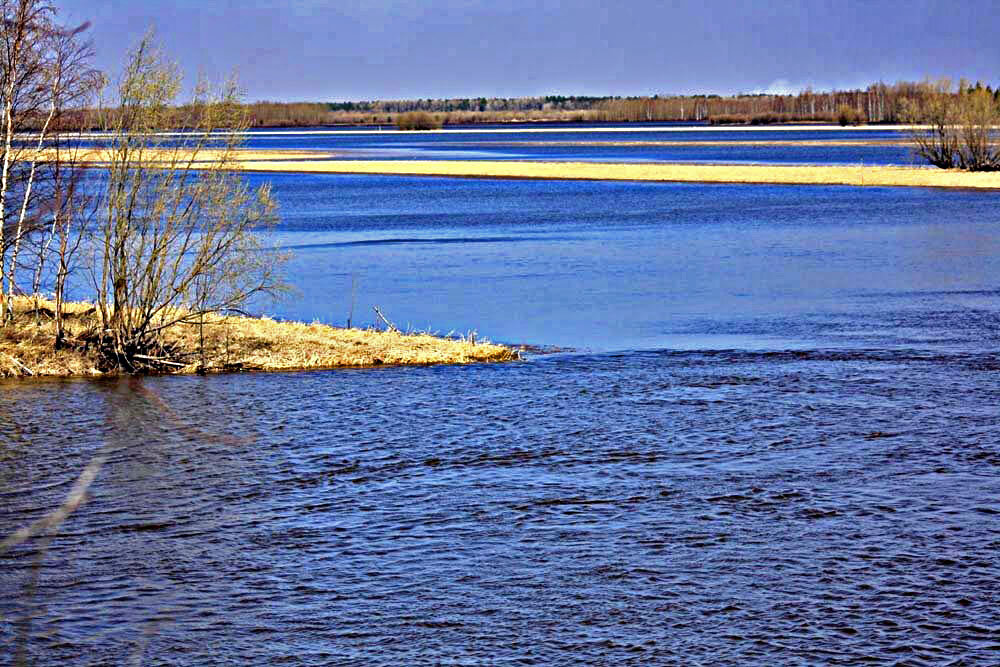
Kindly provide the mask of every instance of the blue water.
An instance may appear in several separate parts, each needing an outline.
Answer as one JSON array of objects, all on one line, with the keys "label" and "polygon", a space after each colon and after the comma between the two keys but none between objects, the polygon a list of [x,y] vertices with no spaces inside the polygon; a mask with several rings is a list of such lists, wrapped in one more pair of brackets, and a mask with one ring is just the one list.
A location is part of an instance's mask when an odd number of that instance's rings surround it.
[{"label": "blue water", "polygon": [[[480,131],[468,127],[459,132],[398,132],[388,129],[384,132],[330,131],[305,132],[265,130],[250,132],[247,147],[256,149],[321,150],[334,152],[339,159],[555,160],[563,161],[745,163],[824,164],[914,164],[912,149],[906,146],[755,146],[748,143],[755,141],[841,140],[899,140],[906,136],[895,129],[826,131],[806,128],[758,129],[749,128],[723,129],[705,127],[652,126],[637,130],[626,126],[581,127],[576,130],[535,132],[533,127],[500,128],[502,132]],[[693,141],[725,141],[734,144],[725,146],[684,146]],[[622,142],[651,142],[666,142],[670,145],[613,145]]]},{"label": "blue water", "polygon": [[[388,127],[385,131],[352,129],[256,130],[247,133],[246,148],[258,150],[298,150],[325,151],[342,160],[526,160],[624,162],[680,162],[737,164],[900,165],[922,164],[907,144],[865,146],[823,145],[755,145],[751,142],[800,141],[899,141],[907,138],[904,132],[892,129],[844,129],[824,130],[806,127],[738,128],[673,125],[539,127],[535,126],[457,127],[438,132],[400,132]],[[692,143],[701,141],[728,142],[720,146],[700,146]],[[653,145],[615,145],[623,142],[663,142]],[[93,135],[86,143],[101,143]]]},{"label": "blue water", "polygon": [[[397,322],[444,332],[473,330],[502,341],[605,351],[703,346],[795,347],[856,345],[860,340],[840,333],[854,317],[869,327],[879,316],[902,312],[920,318],[925,308],[994,306],[1000,273],[1000,243],[996,220],[1000,194],[925,189],[521,181],[313,175],[288,175],[271,179],[284,210],[279,239],[295,253],[289,272],[299,297],[270,308],[273,315],[343,324],[351,308],[351,283],[357,281],[356,312],[368,313],[377,304]],[[876,326],[863,334],[864,345],[895,346],[913,343],[908,333]],[[946,330],[934,335],[950,340],[957,334]]]},{"label": "blue water", "polygon": [[0,554],[0,662],[53,664],[550,665],[994,664],[1000,642],[997,551],[1000,547],[1000,277],[1000,193],[920,189],[521,181],[289,175],[271,177],[284,216],[275,240],[295,249],[288,276],[300,295],[266,307],[268,314],[341,323],[348,317],[352,275],[358,283],[354,318],[377,304],[398,323],[541,347],[514,364],[84,381],[0,381],[0,537],[58,505],[96,451],[109,457],[83,506],[53,534]]}]

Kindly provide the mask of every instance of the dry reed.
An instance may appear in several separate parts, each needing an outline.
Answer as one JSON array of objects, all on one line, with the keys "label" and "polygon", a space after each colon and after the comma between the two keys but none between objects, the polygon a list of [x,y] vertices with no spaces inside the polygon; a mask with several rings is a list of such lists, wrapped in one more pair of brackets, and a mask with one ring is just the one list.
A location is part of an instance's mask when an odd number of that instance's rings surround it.
[{"label": "dry reed", "polygon": [[[239,316],[210,316],[205,319],[203,348],[199,323],[178,324],[165,331],[164,342],[183,352],[174,360],[180,367],[163,364],[164,371],[183,373],[249,370],[279,371],[396,365],[457,364],[514,360],[518,353],[513,348],[480,340],[446,338],[425,333],[338,328],[319,323],[309,324]],[[0,377],[33,376],[102,376],[102,363],[95,350],[83,344],[87,331],[95,329],[97,322],[89,304],[67,303],[67,324],[70,346],[59,350],[54,349],[54,331],[50,317],[52,303],[43,301],[37,314],[31,299],[20,297],[14,301],[15,323],[0,330]]]}]

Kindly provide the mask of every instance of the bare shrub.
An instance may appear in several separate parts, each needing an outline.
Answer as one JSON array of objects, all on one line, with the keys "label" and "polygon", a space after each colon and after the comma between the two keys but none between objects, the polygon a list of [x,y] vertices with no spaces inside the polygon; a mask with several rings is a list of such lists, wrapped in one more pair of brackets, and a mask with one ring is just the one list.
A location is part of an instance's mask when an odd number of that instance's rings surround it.
[{"label": "bare shrub", "polygon": [[956,91],[950,79],[943,79],[938,81],[925,83],[922,95],[903,102],[904,118],[909,122],[920,126],[910,132],[916,154],[935,166],[946,169],[959,168],[971,171],[1000,171],[1000,145],[997,134],[997,127],[1000,123],[1000,104],[988,89],[969,88],[962,82]]},{"label": "bare shrub", "polygon": [[429,113],[421,111],[401,113],[396,119],[397,129],[402,130],[410,131],[417,130],[431,130],[440,128],[443,124],[436,117]]},{"label": "bare shrub", "polygon": [[198,323],[207,315],[241,308],[252,297],[282,289],[278,274],[283,257],[265,247],[259,231],[276,222],[275,206],[267,186],[252,190],[234,168],[237,151],[248,123],[233,82],[214,93],[201,84],[187,110],[194,127],[179,137],[160,134],[173,125],[172,104],[180,89],[180,76],[175,67],[166,62],[147,36],[132,53],[118,87],[118,105],[109,116],[106,194],[95,227],[94,256],[91,274],[102,333],[99,344],[109,366],[128,371],[144,370],[144,358],[171,355],[163,346],[163,331],[181,322]]},{"label": "bare shrub", "polygon": [[979,88],[959,93],[960,148],[958,153],[959,167],[973,171],[1000,171],[1000,138],[997,133],[1000,122],[1000,105],[989,91]]},{"label": "bare shrub", "polygon": [[854,108],[848,105],[841,105],[837,111],[837,121],[841,126],[854,125],[859,125],[863,120],[863,114]]}]

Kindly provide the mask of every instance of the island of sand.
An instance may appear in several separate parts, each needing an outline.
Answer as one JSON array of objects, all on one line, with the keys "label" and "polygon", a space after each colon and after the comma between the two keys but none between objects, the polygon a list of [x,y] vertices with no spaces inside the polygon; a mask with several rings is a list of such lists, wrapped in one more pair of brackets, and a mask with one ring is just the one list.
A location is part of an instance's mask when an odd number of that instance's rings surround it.
[{"label": "island of sand", "polygon": [[[224,168],[260,172],[339,174],[369,174],[448,177],[559,180],[593,180],[752,184],[824,185],[1000,189],[1000,172],[973,172],[954,169],[946,170],[930,167],[843,165],[700,164],[694,163],[618,163],[476,160],[344,160],[335,154],[316,151],[278,151],[247,150],[236,152]],[[191,168],[219,169],[218,155],[212,151],[203,151],[191,162]],[[98,166],[107,162],[107,153],[94,150],[80,158],[83,165]]]},{"label": "island of sand", "polygon": [[[518,160],[353,160],[331,152],[308,150],[279,150],[243,149],[229,152],[205,149],[181,158],[192,169],[226,169],[260,172],[337,174],[368,174],[447,177],[558,180],[605,180],[614,181],[863,186],[1000,189],[1000,172],[941,169],[925,166],[732,164],[676,163],[633,163]],[[748,143],[758,145],[875,145],[881,142],[861,140],[771,140]],[[96,167],[107,164],[111,154],[105,149],[94,149],[78,155],[79,164]],[[670,142],[579,142],[565,141],[565,145],[665,145]],[[163,163],[177,162],[179,153],[163,149]],[[749,142],[715,141],[700,143],[704,145],[745,145]],[[146,158],[152,165],[159,161],[154,150]],[[684,142],[679,145],[700,145],[696,142]],[[437,130],[455,133],[464,130]],[[900,144],[900,140],[882,143]]]},{"label": "island of sand", "polygon": [[749,165],[653,163],[598,163],[526,161],[338,160],[318,155],[311,159],[289,160],[257,153],[244,156],[236,162],[238,168],[251,171],[272,172],[380,174],[424,176],[517,179],[594,180],[752,184],[823,185],[1000,189],[1000,172],[975,172],[919,167],[846,165],[824,166],[788,165]]}]

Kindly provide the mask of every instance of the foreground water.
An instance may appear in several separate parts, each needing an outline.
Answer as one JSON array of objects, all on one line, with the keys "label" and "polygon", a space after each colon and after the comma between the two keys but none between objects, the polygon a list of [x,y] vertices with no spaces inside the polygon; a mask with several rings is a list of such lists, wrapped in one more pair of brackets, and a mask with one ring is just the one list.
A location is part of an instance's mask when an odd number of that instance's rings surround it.
[{"label": "foreground water", "polygon": [[520,182],[434,179],[296,176],[274,182],[287,213],[278,238],[299,250],[291,268],[303,296],[278,308],[278,315],[343,320],[354,275],[358,314],[376,302],[398,320],[480,332],[504,340],[574,348],[510,365],[0,384],[0,535],[36,518],[59,502],[86,461],[101,448],[110,456],[86,504],[54,535],[0,555],[0,656],[14,658],[19,646],[36,663],[265,664],[992,664],[1000,657],[996,552],[1000,545],[1000,454],[996,410],[1000,395],[1000,236],[997,194],[903,189]]}]

